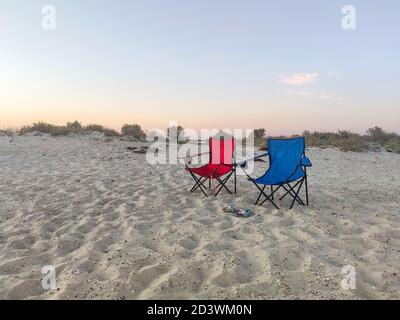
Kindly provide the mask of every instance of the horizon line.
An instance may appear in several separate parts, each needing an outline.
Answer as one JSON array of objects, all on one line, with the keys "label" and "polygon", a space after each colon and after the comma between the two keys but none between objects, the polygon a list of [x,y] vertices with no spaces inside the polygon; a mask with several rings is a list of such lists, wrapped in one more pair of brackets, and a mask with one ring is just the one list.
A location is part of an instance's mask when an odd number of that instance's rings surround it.
[{"label": "horizon line", "polygon": [[[118,128],[114,126],[108,126],[101,123],[91,122],[85,123],[77,120],[69,121],[62,125],[58,124],[54,124],[49,122],[38,120],[39,121],[34,121],[28,124],[16,126],[5,126],[0,123],[0,130],[21,130],[22,128],[32,126],[37,123],[42,123],[50,125],[57,127],[66,127],[68,123],[72,123],[77,122],[83,126],[83,127],[91,125],[100,125],[106,129],[110,129],[114,130],[120,134],[124,125],[139,125],[142,130],[146,133],[156,130],[166,130],[172,127],[166,126],[163,128],[159,127],[149,128],[142,127],[142,125],[138,123],[123,123]],[[368,129],[375,128],[381,128],[384,132],[389,133],[400,134],[400,131],[395,131],[385,130],[385,128],[378,125],[373,126],[365,129],[362,133],[359,131],[355,131],[351,129],[337,129],[334,131],[327,129],[322,129],[316,130],[304,129],[300,131],[302,132],[283,133],[271,135],[269,136],[286,136],[303,135],[307,131],[311,133],[317,132],[324,133],[337,133],[340,131],[348,131],[355,134],[364,135],[367,133]],[[170,121],[170,123],[173,122],[178,126],[182,126],[183,130],[188,129],[198,132],[202,130],[216,130],[220,131],[229,130],[251,130],[264,129],[266,133],[266,136],[268,136],[268,129],[260,127],[246,128],[234,128],[222,127],[218,128],[214,127],[205,128],[201,128],[193,129],[195,128],[186,127],[176,121]]]}]

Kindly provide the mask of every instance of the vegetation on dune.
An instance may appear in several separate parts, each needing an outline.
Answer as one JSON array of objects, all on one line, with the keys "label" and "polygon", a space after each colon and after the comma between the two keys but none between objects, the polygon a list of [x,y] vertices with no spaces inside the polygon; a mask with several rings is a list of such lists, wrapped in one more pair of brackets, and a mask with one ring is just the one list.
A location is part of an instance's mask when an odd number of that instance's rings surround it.
[{"label": "vegetation on dune", "polygon": [[18,130],[9,128],[4,128],[6,129],[0,129],[0,136],[8,136],[10,137],[17,133]]},{"label": "vegetation on dune", "polygon": [[188,141],[188,137],[185,136],[184,128],[183,127],[179,125],[178,127],[174,126],[167,128],[167,141],[173,140],[177,139],[175,140],[179,143],[185,143]]},{"label": "vegetation on dune", "polygon": [[146,138],[146,134],[142,129],[140,125],[136,124],[124,124],[121,129],[121,131],[122,135],[129,136],[139,140],[143,140]]},{"label": "vegetation on dune", "polygon": [[[345,130],[340,130],[337,132],[322,132],[314,131],[316,132],[304,131],[302,135],[305,139],[307,146],[324,148],[327,147],[335,147],[345,152],[351,151],[356,152],[360,152],[368,150],[378,150],[383,147],[388,151],[393,152],[400,153],[400,135],[393,133],[388,133],[378,126],[367,130],[366,134],[362,135]],[[265,141],[267,137],[264,129],[256,129],[254,132],[254,139],[255,145],[261,148],[260,150],[266,150],[266,143]],[[284,136],[270,137],[271,138],[288,138]],[[292,138],[300,136],[298,135],[291,135]]]},{"label": "vegetation on dune", "polygon": [[308,146],[327,147],[331,146],[336,147],[345,152],[350,151],[360,152],[368,149],[369,145],[367,140],[365,137],[355,133],[350,132],[352,131],[339,130],[337,133],[325,132],[312,132],[306,131],[302,134],[305,138],[307,147]]},{"label": "vegetation on dune", "polygon": [[397,138],[391,138],[385,145],[387,149],[400,154],[400,138],[398,135]]},{"label": "vegetation on dune", "polygon": [[82,126],[78,121],[69,122],[64,126],[54,125],[43,122],[39,121],[41,122],[36,122],[31,125],[22,127],[18,132],[21,135],[26,134],[32,132],[36,132],[44,134],[49,134],[55,136],[59,136],[73,134],[92,132],[97,132],[102,133],[106,136],[119,136],[119,133],[115,130],[96,124],[91,124],[86,126]]},{"label": "vegetation on dune", "polygon": [[[114,137],[121,136],[121,134],[115,130],[104,126],[99,124],[91,124],[84,126],[80,122],[76,121],[72,122],[68,122],[65,126],[55,125],[39,121],[34,123],[31,125],[22,127],[21,129],[17,130],[17,133],[21,135],[33,132],[36,132],[44,134],[49,134],[55,136],[60,136],[72,134],[85,134],[91,132],[95,132],[102,133],[108,137]],[[130,136],[137,139],[141,140],[147,137],[145,133],[138,124],[124,124],[121,130],[122,135]],[[2,130],[0,134],[5,135],[6,131]],[[7,134],[12,134],[13,131],[7,130]]]},{"label": "vegetation on dune", "polygon": [[67,129],[72,133],[78,133],[82,131],[83,130],[83,126],[77,121],[73,121],[75,122],[68,122],[67,125]]},{"label": "vegetation on dune", "polygon": [[121,135],[116,130],[104,127],[104,126],[97,124],[90,124],[84,127],[83,127],[82,131],[83,133],[88,132],[96,132],[103,133],[105,136],[110,137],[115,137]]},{"label": "vegetation on dune", "polygon": [[257,145],[265,145],[265,141],[266,133],[265,129],[261,128],[259,129],[255,129],[254,132],[254,144]]},{"label": "vegetation on dune", "polygon": [[[351,151],[356,152],[361,152],[367,150],[380,150],[382,147],[391,152],[400,153],[400,135],[396,133],[390,133],[385,131],[379,127],[368,128],[366,134],[362,135],[345,130],[340,130],[337,132],[332,132],[304,131],[302,135],[305,138],[307,146],[316,147],[335,147],[345,152]],[[43,122],[36,122],[29,126],[25,126],[18,130],[14,129],[0,129],[0,136],[11,136],[15,134],[23,135],[28,133],[35,132],[56,136],[60,136],[72,134],[85,134],[91,132],[98,132],[103,134],[108,137],[127,136],[139,140],[145,140],[146,134],[138,124],[124,124],[121,129],[121,133],[98,124],[91,124],[84,126],[77,121],[69,122],[64,126],[54,125]],[[177,137],[178,141],[186,142],[188,138],[184,135],[184,129],[182,126],[167,128],[167,142],[172,135]],[[254,129],[254,139],[255,145],[261,148],[266,148],[266,130],[262,128]],[[222,135],[226,136],[226,133],[220,131],[216,136]],[[290,137],[297,137],[300,135],[294,135]],[[273,138],[286,138],[282,136]]]},{"label": "vegetation on dune", "polygon": [[68,134],[68,130],[67,126],[60,126],[54,125],[39,121],[40,122],[36,122],[31,125],[22,127],[19,131],[19,134],[24,134],[32,132],[37,132],[46,134],[50,134],[56,136],[62,135],[66,135]]},{"label": "vegetation on dune", "polygon": [[336,133],[328,132],[312,132],[306,131],[302,134],[305,137],[307,146],[327,147],[336,147],[345,152],[350,151],[359,152],[367,150],[376,150],[382,147],[387,149],[389,151],[400,153],[400,135],[393,133],[387,133],[381,128],[375,127],[367,130],[366,135],[361,135],[348,131],[343,130]]}]

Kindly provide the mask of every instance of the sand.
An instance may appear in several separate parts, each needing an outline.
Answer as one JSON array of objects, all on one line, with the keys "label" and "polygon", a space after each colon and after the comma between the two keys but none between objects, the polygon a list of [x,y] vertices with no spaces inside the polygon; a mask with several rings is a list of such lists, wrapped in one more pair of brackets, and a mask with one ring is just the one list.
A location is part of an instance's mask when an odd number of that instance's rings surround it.
[{"label": "sand", "polygon": [[[94,135],[86,136],[53,137],[37,136],[0,137],[0,299],[376,299],[400,299],[400,155],[384,152],[344,153],[334,149],[310,149],[306,152],[315,164],[309,172],[310,206],[289,208],[289,198],[279,202],[281,209],[276,211],[270,204],[255,207],[256,188],[243,177],[238,177],[238,195],[230,195],[223,191],[218,197],[205,198],[200,192],[189,193],[192,182],[182,165],[154,166],[147,164],[145,155],[126,149],[139,144]],[[56,272],[56,290],[44,290],[41,285],[42,269],[46,265],[54,265]],[[353,265],[356,271],[356,290],[342,288],[342,267]],[[228,203],[254,210],[255,217],[239,218],[221,210]],[[265,170],[267,163],[257,163],[256,176]]]}]

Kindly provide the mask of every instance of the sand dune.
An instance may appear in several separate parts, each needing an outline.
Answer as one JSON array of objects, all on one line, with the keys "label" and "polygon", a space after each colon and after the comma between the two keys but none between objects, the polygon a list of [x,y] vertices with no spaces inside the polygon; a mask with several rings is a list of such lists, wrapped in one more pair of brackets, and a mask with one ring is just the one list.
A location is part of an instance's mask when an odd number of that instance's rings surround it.
[{"label": "sand dune", "polygon": [[[108,140],[93,136],[79,137],[19,136],[14,138],[0,137],[0,299],[168,299],[185,298],[280,299],[392,299],[400,296],[400,155],[388,153],[343,153],[333,149],[309,149],[308,154],[315,166],[309,171],[311,202],[309,207],[298,207],[288,211],[289,199],[281,201],[281,211],[268,204],[253,206],[257,191],[243,176],[238,179],[238,194],[234,196],[222,192],[219,196],[206,198],[200,193],[189,194],[191,180],[181,165],[153,166],[146,163],[145,156],[125,149],[136,144],[115,138]],[[55,265],[57,284],[56,290],[43,290],[41,285],[43,265]],[[342,269],[346,264],[356,267],[356,290],[348,290],[341,288]],[[235,217],[221,210],[228,203],[254,210],[255,216],[246,219]],[[266,164],[258,163],[255,168],[258,174],[264,172]]]}]

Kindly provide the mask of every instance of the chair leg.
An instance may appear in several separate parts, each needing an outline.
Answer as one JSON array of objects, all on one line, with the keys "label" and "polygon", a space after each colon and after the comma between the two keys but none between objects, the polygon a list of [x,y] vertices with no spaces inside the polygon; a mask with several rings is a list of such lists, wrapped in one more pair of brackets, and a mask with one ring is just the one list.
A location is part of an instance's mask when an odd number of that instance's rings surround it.
[{"label": "chair leg", "polygon": [[289,183],[287,184],[289,188],[288,190],[283,184],[282,187],[287,191],[284,196],[282,196],[280,200],[284,198],[287,194],[290,194],[293,198],[297,199],[296,200],[299,204],[304,206],[305,204],[302,199],[298,196],[296,198],[296,193],[294,189],[301,181],[300,179],[298,182],[298,184],[297,182],[293,188]]},{"label": "chair leg", "polygon": [[291,193],[292,191],[295,192],[294,189],[295,188],[296,188],[301,181],[300,179],[293,187],[289,184],[291,183],[287,183],[288,188],[289,186],[289,191],[283,184],[283,188],[287,191],[284,195],[281,196],[279,200],[281,200],[286,197],[286,195],[290,194],[293,198],[294,195]]},{"label": "chair leg", "polygon": [[308,188],[307,173],[305,176],[305,183],[306,199],[306,205],[309,206],[309,201]]},{"label": "chair leg", "polygon": [[198,183],[195,179],[195,184],[193,186],[190,191],[192,194],[198,187]]},{"label": "chair leg", "polygon": [[216,194],[214,195],[217,196],[222,189],[223,188],[224,188],[231,194],[233,193],[228,189],[226,185],[225,185],[227,181],[228,181],[232,174],[232,173],[227,176],[227,177],[222,180],[218,177],[215,178],[218,180],[219,184],[218,186],[219,188]]},{"label": "chair leg", "polygon": [[266,201],[270,201],[274,206],[275,208],[279,209],[279,208],[272,199],[271,199],[275,192],[276,193],[281,187],[281,185],[279,186],[275,189],[274,189],[273,193],[269,194],[271,195],[266,195],[264,192],[263,194],[265,198],[260,204],[260,206],[264,204]]},{"label": "chair leg", "polygon": [[236,167],[234,167],[234,194],[238,193],[237,192],[237,182],[236,171]]},{"label": "chair leg", "polygon": [[192,193],[199,188],[199,185],[202,185],[206,190],[206,186],[205,188],[204,183],[207,179],[208,178],[204,178],[203,181],[200,177],[199,179],[195,180],[197,179],[193,179],[197,182],[195,184],[190,191]]},{"label": "chair leg", "polygon": [[190,191],[191,193],[195,191],[197,188],[201,188],[200,189],[205,196],[208,197],[205,191],[203,190],[204,184],[203,184],[205,180],[201,181],[201,178],[197,178],[192,172],[188,172],[190,173],[192,177],[195,181],[196,182],[192,189]]},{"label": "chair leg", "polygon": [[262,205],[266,200],[270,201],[275,208],[279,210],[279,208],[270,197],[272,195],[277,191],[281,187],[279,187],[273,191],[273,193],[269,196],[267,196],[264,192],[264,190],[266,186],[265,184],[263,189],[262,190],[252,178],[245,172],[246,176],[247,176],[249,181],[253,182],[253,183],[257,188],[260,192],[260,194],[257,200],[256,204],[256,206],[262,193],[264,195],[265,199],[260,205]]},{"label": "chair leg", "polygon": [[264,191],[266,186],[264,185],[263,189],[261,190],[257,199],[255,203],[255,205],[257,205],[260,198]]},{"label": "chair leg", "polygon": [[203,188],[201,184],[199,184],[199,187],[203,194],[207,197],[208,197],[205,191],[204,189],[203,191]]},{"label": "chair leg", "polygon": [[296,193],[295,194],[294,198],[291,204],[290,209],[292,209],[295,202],[298,197],[299,199],[298,195],[301,189],[303,183],[305,179],[304,177],[301,181]]},{"label": "chair leg", "polygon": [[271,197],[273,201],[274,199],[274,195],[273,186],[271,185],[270,187],[271,191],[271,195],[273,195]]},{"label": "chair leg", "polygon": [[[262,206],[266,201],[272,202],[271,203],[275,208],[279,210],[279,208],[271,198],[271,197],[273,194],[268,195],[264,193],[264,190],[266,186],[265,184],[262,190],[254,181],[252,181],[260,191],[260,198],[261,194],[264,195],[265,199],[258,205]],[[277,190],[278,192],[279,187],[278,188],[274,190],[274,194]]]}]

